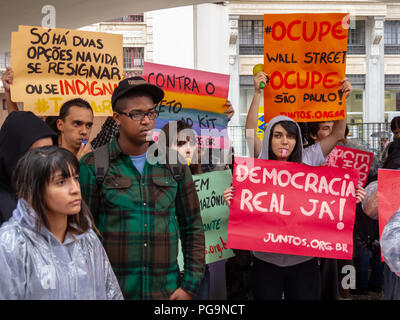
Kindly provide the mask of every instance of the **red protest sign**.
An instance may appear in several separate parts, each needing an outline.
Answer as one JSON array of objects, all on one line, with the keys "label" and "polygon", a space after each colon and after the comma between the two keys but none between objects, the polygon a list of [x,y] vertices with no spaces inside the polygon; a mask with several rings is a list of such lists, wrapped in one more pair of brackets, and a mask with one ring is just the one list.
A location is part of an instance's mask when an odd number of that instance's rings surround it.
[{"label": "red protest sign", "polygon": [[233,184],[235,188],[233,201],[231,201],[227,240],[227,246],[231,248],[308,256],[344,259],[351,259],[353,248],[353,228],[355,217],[355,190],[358,179],[358,174],[356,170],[325,167],[315,167],[297,163],[247,158],[235,158]]},{"label": "red protest sign", "polygon": [[378,169],[378,201],[379,229],[379,233],[380,237],[385,226],[393,214],[399,209],[400,205],[400,170]]},{"label": "red protest sign", "polygon": [[337,145],[331,152],[328,157],[327,161],[326,166],[332,167],[343,168],[351,168],[359,170],[359,180],[363,187],[367,180],[371,165],[373,157],[373,153],[351,148],[346,147]]}]

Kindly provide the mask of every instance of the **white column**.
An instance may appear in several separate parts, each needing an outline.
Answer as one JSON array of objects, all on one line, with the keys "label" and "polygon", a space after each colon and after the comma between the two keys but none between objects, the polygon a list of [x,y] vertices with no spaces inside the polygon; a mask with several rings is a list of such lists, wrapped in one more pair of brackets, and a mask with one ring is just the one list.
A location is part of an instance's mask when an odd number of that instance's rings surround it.
[{"label": "white column", "polygon": [[229,18],[230,33],[229,42],[229,63],[230,85],[230,100],[236,112],[230,122],[230,125],[239,125],[239,113],[240,91],[240,85],[239,62],[239,52],[238,33],[239,15],[230,15]]},{"label": "white column", "polygon": [[229,74],[229,24],[228,6],[221,4],[202,4],[200,5],[196,5],[194,11],[197,15],[194,19],[195,23],[194,29],[196,33],[194,37],[195,42],[194,46],[195,50],[195,64],[197,69],[205,71]]},{"label": "white column", "polygon": [[148,13],[151,16],[153,24],[153,62],[156,63],[187,68],[194,68],[193,49],[194,51],[193,30],[193,6],[188,6],[182,7],[153,11]]},{"label": "white column", "polygon": [[380,16],[373,17],[368,17],[366,23],[366,75],[365,92],[364,115],[364,122],[384,122],[384,86],[385,82],[384,73],[384,42],[383,38],[384,24],[384,17]]}]

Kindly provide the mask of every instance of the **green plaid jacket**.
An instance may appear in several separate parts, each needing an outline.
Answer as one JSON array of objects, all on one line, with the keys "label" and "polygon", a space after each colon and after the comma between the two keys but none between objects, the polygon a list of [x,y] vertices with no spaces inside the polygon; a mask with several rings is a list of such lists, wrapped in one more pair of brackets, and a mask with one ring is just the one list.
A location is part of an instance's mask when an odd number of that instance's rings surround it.
[{"label": "green plaid jacket", "polygon": [[[102,186],[100,195],[95,179],[93,152],[82,157],[79,179],[83,198],[87,203],[95,219],[96,225],[102,235],[102,241],[125,298],[130,299],[167,299],[179,287],[191,294],[196,294],[205,271],[204,234],[198,197],[189,168],[185,166],[184,177],[178,183],[173,177],[169,167],[159,164],[151,165],[146,161],[142,175],[136,169],[129,156],[123,153],[115,137],[109,144],[110,164]],[[177,260],[179,235],[181,240],[185,267],[183,279],[180,280]]]}]

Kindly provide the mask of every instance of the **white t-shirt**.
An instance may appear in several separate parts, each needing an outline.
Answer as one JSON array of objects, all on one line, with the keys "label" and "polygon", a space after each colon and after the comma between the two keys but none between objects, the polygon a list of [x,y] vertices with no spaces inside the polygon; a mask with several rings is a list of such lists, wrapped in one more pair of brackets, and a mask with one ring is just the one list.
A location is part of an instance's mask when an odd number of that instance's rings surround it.
[{"label": "white t-shirt", "polygon": [[312,166],[320,166],[327,162],[328,157],[324,157],[320,144],[320,142],[317,142],[317,143],[310,146],[304,149],[303,150],[303,158],[302,156],[303,163]]}]

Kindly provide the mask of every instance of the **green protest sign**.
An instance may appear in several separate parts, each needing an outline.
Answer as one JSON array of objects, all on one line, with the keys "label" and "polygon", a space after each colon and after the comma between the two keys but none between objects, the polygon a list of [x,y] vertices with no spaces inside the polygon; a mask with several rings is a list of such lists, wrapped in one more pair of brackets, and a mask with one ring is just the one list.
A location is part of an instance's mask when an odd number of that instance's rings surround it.
[{"label": "green protest sign", "polygon": [[[206,264],[212,263],[218,261],[227,259],[234,256],[234,252],[226,247],[227,230],[228,226],[229,208],[225,202],[223,197],[223,193],[227,188],[231,186],[232,178],[232,174],[229,169],[224,171],[215,171],[197,175],[193,175],[193,179],[199,199],[202,219],[205,235],[205,250]],[[183,256],[180,248],[179,250],[178,261],[181,270],[183,270]]]}]

